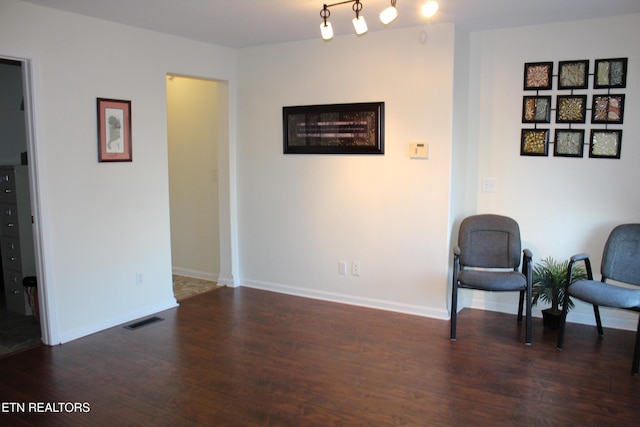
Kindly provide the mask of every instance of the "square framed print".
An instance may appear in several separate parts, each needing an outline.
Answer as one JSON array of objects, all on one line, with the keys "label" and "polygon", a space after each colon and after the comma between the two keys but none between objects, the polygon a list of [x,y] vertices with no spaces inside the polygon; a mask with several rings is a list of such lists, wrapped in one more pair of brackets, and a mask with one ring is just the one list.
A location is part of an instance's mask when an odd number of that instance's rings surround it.
[{"label": "square framed print", "polygon": [[101,98],[97,98],[98,142],[98,162],[132,162],[131,114],[131,101]]},{"label": "square framed print", "polygon": [[627,66],[628,58],[613,58],[611,59],[601,59],[595,60],[594,88],[626,88]]},{"label": "square framed print", "polygon": [[555,129],[554,156],[565,157],[578,157],[582,158],[584,154],[584,142],[585,130],[581,129]]},{"label": "square framed print", "polygon": [[552,84],[553,62],[537,62],[533,63],[525,63],[524,72],[524,90],[548,90],[552,88]]},{"label": "square framed print", "polygon": [[338,104],[283,107],[283,154],[384,154],[384,102]]},{"label": "square framed print", "polygon": [[589,157],[594,158],[606,158],[619,159],[621,155],[622,130],[598,130],[592,129],[591,131],[589,149]]},{"label": "square framed print", "polygon": [[585,123],[586,119],[586,113],[587,95],[557,95],[556,120],[559,123]]},{"label": "square framed print", "polygon": [[551,96],[523,96],[523,102],[522,123],[550,123],[551,101]]},{"label": "square framed print", "polygon": [[584,89],[588,88],[589,60],[578,60],[574,61],[559,61],[558,82],[558,89]]},{"label": "square framed print", "polygon": [[620,94],[618,95],[593,95],[592,110],[592,123],[613,124],[623,124],[625,94]]},{"label": "square framed print", "polygon": [[521,138],[521,147],[520,154],[523,156],[548,156],[549,133],[549,129],[522,129]]}]

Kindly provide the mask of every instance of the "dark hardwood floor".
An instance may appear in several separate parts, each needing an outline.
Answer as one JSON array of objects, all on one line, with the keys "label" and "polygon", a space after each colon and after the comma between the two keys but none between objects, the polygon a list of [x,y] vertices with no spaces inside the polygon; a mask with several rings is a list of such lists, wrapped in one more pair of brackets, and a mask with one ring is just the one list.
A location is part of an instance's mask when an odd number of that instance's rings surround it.
[{"label": "dark hardwood floor", "polygon": [[[448,341],[449,322],[289,296],[246,288],[224,288],[182,301],[180,307],[159,314],[164,320],[133,330],[118,327],[59,346],[35,348],[0,360],[0,425],[31,426],[369,426],[462,426],[637,426],[640,419],[640,378],[630,375],[634,332],[606,330],[604,339],[597,338],[595,328],[569,323],[563,352],[555,351],[556,332],[543,330],[541,319],[534,319],[533,346],[524,346],[524,328],[510,315],[466,309],[459,314],[457,343]],[[79,412],[65,413],[78,403]]]}]

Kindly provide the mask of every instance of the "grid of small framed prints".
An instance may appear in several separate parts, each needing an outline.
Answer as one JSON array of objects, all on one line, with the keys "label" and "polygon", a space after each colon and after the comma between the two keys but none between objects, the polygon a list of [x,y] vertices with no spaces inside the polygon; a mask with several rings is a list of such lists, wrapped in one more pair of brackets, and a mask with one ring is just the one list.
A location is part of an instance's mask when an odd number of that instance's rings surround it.
[{"label": "grid of small framed prints", "polygon": [[[626,87],[627,67],[627,58],[612,58],[593,60],[594,71],[590,74],[590,60],[559,61],[557,74],[554,74],[554,62],[540,62],[524,63],[524,91],[529,93],[523,96],[522,109],[522,124],[533,125],[522,129],[520,154],[524,156],[549,156],[549,146],[553,144],[553,156],[584,158],[584,149],[588,146],[588,156],[592,158],[608,158],[619,159],[621,155],[622,129],[624,114],[625,94],[618,92]],[[554,90],[554,80],[558,84]]]}]

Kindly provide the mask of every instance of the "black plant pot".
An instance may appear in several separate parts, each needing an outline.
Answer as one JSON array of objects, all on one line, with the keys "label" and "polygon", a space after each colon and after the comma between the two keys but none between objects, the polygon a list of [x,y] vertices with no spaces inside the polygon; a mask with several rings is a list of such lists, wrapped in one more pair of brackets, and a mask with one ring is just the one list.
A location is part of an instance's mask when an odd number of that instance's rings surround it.
[{"label": "black plant pot", "polygon": [[555,330],[559,329],[562,315],[562,311],[558,310],[554,310],[553,308],[549,308],[542,311],[543,317],[543,323],[544,327],[551,330]]}]

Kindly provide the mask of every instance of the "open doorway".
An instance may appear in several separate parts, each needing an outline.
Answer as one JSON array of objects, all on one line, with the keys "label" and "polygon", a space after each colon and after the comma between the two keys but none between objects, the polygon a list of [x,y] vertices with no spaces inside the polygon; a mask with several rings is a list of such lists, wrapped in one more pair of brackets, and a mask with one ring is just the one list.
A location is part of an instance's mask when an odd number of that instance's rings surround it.
[{"label": "open doorway", "polygon": [[221,124],[222,118],[227,117],[228,103],[226,83],[212,80],[173,75],[167,75],[167,116],[169,160],[169,184],[171,227],[172,265],[174,276],[174,293],[178,301],[193,295],[216,287],[220,271],[219,145],[225,142],[227,125]]},{"label": "open doorway", "polygon": [[26,128],[25,101],[23,75],[23,62],[6,58],[0,58],[0,101],[0,259],[0,347],[0,357],[37,345],[42,343],[37,292],[36,262],[32,226],[31,191],[29,168],[29,153]]}]

